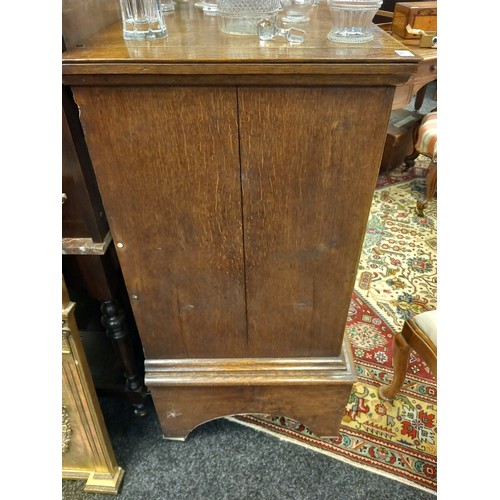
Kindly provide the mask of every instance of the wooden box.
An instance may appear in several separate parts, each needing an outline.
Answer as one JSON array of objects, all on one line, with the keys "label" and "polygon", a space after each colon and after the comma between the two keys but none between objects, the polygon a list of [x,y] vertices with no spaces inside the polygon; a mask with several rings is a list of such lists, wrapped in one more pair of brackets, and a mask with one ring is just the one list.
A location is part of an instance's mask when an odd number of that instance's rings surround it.
[{"label": "wooden box", "polygon": [[380,173],[386,173],[401,165],[404,161],[405,157],[412,153],[413,149],[413,131],[416,124],[422,116],[419,112],[403,109],[399,109],[392,112],[387,132],[386,140],[380,168]]},{"label": "wooden box", "polygon": [[405,29],[408,24],[413,28],[429,32],[437,32],[437,1],[425,1],[423,2],[410,2],[396,3],[395,6],[392,24],[392,32],[404,39],[417,39],[421,36],[410,33]]}]

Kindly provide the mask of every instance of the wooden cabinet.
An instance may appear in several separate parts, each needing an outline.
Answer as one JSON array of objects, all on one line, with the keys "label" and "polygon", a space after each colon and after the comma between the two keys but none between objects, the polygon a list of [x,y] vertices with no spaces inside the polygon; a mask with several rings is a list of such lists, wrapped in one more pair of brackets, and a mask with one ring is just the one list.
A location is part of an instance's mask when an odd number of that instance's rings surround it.
[{"label": "wooden cabinet", "polygon": [[62,264],[63,274],[72,300],[79,303],[75,315],[92,372],[94,383],[99,395],[115,395],[129,399],[136,413],[142,416],[145,412],[144,400],[148,395],[143,383],[143,362],[142,351],[131,312],[128,298],[103,207],[95,176],[78,115],[78,109],[73,100],[71,90],[63,85],[62,94],[62,182],[63,198],[62,221]]},{"label": "wooden cabinet", "polygon": [[190,4],[178,4],[174,15],[167,17],[169,37],[161,40],[124,42],[118,22],[63,55],[63,78],[75,97],[145,353],[146,384],[151,392],[165,438],[184,439],[195,426],[213,418],[241,413],[283,414],[300,420],[319,436],[336,435],[355,376],[349,349],[344,341],[344,329],[369,210],[382,155],[395,86],[407,81],[417,68],[418,57],[401,57],[396,51],[405,48],[377,27],[373,43],[362,46],[338,45],[326,39],[331,24],[326,4],[316,7],[303,45],[293,46],[280,39],[264,43],[251,36],[241,37],[221,34],[217,18],[209,19]]}]

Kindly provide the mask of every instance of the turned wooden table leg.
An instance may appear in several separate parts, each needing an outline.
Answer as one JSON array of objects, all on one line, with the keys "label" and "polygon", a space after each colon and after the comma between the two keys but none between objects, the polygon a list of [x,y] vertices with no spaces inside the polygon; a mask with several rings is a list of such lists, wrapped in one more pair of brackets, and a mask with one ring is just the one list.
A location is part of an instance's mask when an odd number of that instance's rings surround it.
[{"label": "turned wooden table leg", "polygon": [[420,89],[418,90],[415,97],[414,108],[415,111],[419,111],[424,101],[427,85],[425,85]]},{"label": "turned wooden table leg", "polygon": [[[101,306],[102,323],[106,330],[106,334],[110,339],[123,369],[126,382],[127,389],[133,392],[142,393],[144,389],[141,378],[137,372],[136,363],[124,312],[116,300],[105,301]],[[135,413],[143,417],[146,413],[145,403],[141,402],[139,403],[133,403]]]},{"label": "turned wooden table leg", "polygon": [[[405,378],[408,365],[410,346],[406,341],[402,333],[396,335],[394,343],[393,365],[394,375],[393,382],[389,385],[385,385],[379,388],[379,396],[381,400],[392,401],[403,385]],[[407,327],[406,322],[403,329]]]}]

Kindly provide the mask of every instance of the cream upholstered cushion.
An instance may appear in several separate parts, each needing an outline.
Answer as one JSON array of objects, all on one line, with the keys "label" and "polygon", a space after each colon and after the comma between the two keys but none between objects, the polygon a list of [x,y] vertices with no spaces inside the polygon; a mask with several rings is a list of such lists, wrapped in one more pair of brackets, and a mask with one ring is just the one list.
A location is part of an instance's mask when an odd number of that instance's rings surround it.
[{"label": "cream upholstered cushion", "polygon": [[412,318],[415,323],[427,336],[431,340],[436,347],[437,345],[437,310],[433,310],[429,311],[426,311],[417,315]]}]

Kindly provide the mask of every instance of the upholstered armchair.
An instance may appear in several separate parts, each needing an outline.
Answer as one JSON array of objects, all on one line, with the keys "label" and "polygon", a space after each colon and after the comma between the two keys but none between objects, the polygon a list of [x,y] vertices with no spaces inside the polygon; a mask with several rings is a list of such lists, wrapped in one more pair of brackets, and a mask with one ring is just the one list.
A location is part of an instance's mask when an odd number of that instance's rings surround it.
[{"label": "upholstered armchair", "polygon": [[436,378],[437,376],[437,310],[432,310],[421,313],[406,321],[400,333],[395,336],[394,341],[393,367],[394,371],[394,377],[390,385],[385,385],[379,388],[379,397],[383,400],[392,401],[401,389],[404,383],[408,365],[410,349],[414,349],[423,359]]},{"label": "upholstered armchair", "polygon": [[406,157],[404,161],[407,168],[413,166],[416,158],[420,155],[424,155],[431,160],[426,178],[426,192],[425,196],[422,200],[418,200],[416,209],[419,216],[424,216],[423,212],[428,202],[436,195],[437,189],[437,110],[425,115],[415,129],[414,138],[414,151]]}]

